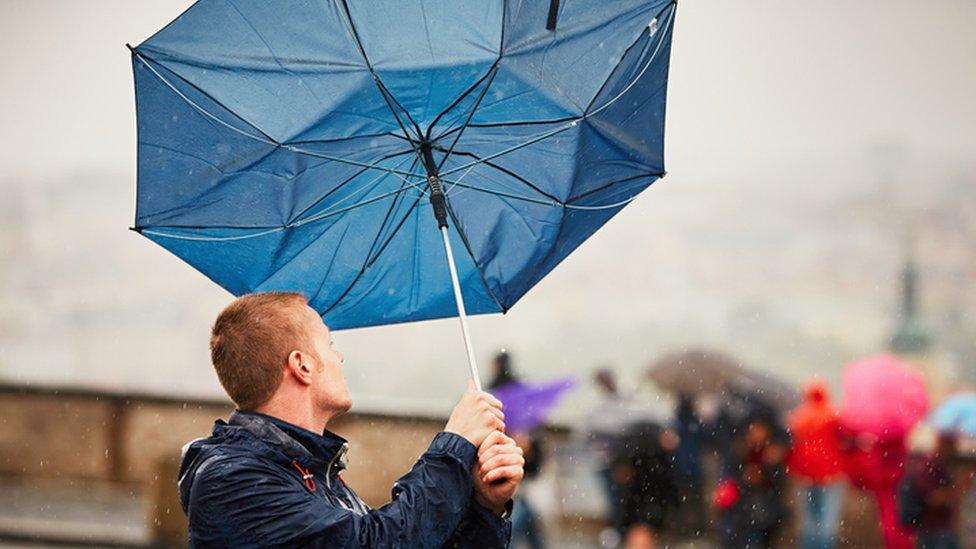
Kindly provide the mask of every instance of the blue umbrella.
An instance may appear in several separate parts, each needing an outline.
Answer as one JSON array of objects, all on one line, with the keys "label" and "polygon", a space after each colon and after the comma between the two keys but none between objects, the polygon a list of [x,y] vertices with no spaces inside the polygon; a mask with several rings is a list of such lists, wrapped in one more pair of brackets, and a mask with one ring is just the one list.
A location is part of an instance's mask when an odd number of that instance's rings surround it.
[{"label": "blue umbrella", "polygon": [[929,423],[939,431],[947,431],[970,437],[976,437],[976,393],[962,393],[950,397],[937,408],[929,417]]},{"label": "blue umbrella", "polygon": [[672,0],[566,1],[413,0],[327,1],[201,0],[132,51],[138,121],[138,187],[134,229],[170,251],[232,293],[284,290],[302,292],[333,330],[459,315],[474,379],[478,379],[464,315],[505,312],[573,250],[664,173],[663,144],[666,87],[675,5]]}]

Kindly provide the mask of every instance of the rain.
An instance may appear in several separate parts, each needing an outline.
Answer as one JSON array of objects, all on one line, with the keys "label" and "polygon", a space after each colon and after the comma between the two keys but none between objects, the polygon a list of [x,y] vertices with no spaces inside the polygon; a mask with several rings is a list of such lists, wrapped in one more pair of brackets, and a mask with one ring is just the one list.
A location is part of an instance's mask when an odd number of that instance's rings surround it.
[{"label": "rain", "polygon": [[[321,496],[356,515],[403,499],[404,476],[436,445],[472,374],[504,404],[505,433],[524,458],[524,476],[498,523],[511,528],[511,547],[976,547],[976,139],[975,3],[959,0],[918,3],[876,0],[841,6],[803,2],[615,1],[596,11],[579,2],[382,2],[371,0],[282,4],[275,18],[251,22],[264,33],[312,5],[363,23],[360,42],[387,91],[378,90],[362,66],[324,84],[315,71],[360,52],[351,39],[308,59],[259,54],[248,61],[292,73],[296,87],[260,80],[264,66],[239,79],[205,46],[180,59],[179,39],[160,31],[194,3],[186,0],[79,3],[9,0],[1,2],[0,183],[0,546],[187,546],[193,536],[178,485],[185,472],[184,447],[212,433],[240,407],[215,368],[209,347],[216,317],[240,293],[271,290],[300,291],[331,331],[353,406],[326,426],[349,443],[334,464],[285,467],[298,496],[325,494],[334,473],[351,490]],[[206,29],[207,36],[233,36],[263,3],[203,0],[200,5],[239,9],[240,17]],[[254,82],[262,92],[252,117],[205,97],[226,76],[228,105]],[[439,177],[451,213],[443,242],[430,203],[432,175]],[[483,45],[506,42],[491,17],[511,19],[514,64]],[[444,243],[452,247],[466,327],[460,327]],[[528,37],[588,46],[567,56],[556,45],[544,53]],[[280,51],[277,37],[235,45],[241,51]],[[475,484],[467,509],[489,508]],[[356,223],[380,211],[368,236]],[[295,248],[259,248],[280,237]],[[530,121],[529,130],[489,126]],[[421,252],[402,252],[404,234]],[[451,92],[424,95],[433,82]],[[370,28],[367,19],[399,23]]]}]

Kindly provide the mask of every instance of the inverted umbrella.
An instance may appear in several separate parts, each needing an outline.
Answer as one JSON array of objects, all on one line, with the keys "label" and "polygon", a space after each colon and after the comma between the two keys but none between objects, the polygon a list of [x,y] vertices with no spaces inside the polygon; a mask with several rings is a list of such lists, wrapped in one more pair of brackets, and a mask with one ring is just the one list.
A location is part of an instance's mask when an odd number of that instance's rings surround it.
[{"label": "inverted umbrella", "polygon": [[508,431],[514,433],[528,431],[550,419],[555,406],[564,393],[575,386],[575,380],[568,378],[540,383],[535,383],[515,381],[496,388],[490,392],[505,405],[505,424]]},{"label": "inverted umbrella", "polygon": [[901,439],[925,416],[929,405],[926,389],[921,376],[906,363],[894,355],[881,355],[852,363],[846,366],[843,375],[843,402],[838,413],[841,424],[852,432],[870,434],[882,439]]},{"label": "inverted umbrella", "polygon": [[302,292],[334,330],[459,315],[474,380],[479,380],[464,315],[506,311],[575,248],[664,173],[663,140],[666,85],[675,5],[672,0],[622,0],[617,2],[462,0],[435,3],[428,0],[315,1],[202,0],[132,51],[138,120],[138,182],[135,230],[158,243],[234,294],[277,290]]},{"label": "inverted umbrella", "polygon": [[952,432],[969,437],[976,437],[976,393],[969,392],[953,395],[932,412],[928,420],[936,430]]}]

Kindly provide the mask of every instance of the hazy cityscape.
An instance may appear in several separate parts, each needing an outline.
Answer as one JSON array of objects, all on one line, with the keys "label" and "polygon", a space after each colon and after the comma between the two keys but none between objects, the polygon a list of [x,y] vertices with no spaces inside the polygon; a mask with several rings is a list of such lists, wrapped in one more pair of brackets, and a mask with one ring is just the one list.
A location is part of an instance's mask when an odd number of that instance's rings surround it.
[{"label": "hazy cityscape", "polygon": [[[633,378],[656,354],[692,343],[726,348],[748,363],[795,380],[819,372],[831,379],[845,361],[881,349],[897,321],[900,271],[911,252],[921,269],[923,315],[949,365],[972,356],[976,295],[976,167],[973,57],[972,33],[948,31],[974,15],[972,5],[950,1],[920,15],[908,2],[884,3],[885,26],[872,24],[879,16],[864,4],[831,21],[830,43],[814,42],[807,25],[822,17],[821,8],[796,4],[735,9],[718,2],[683,6],[674,51],[669,111],[668,176],[629,206],[504,317],[473,319],[475,344],[483,361],[501,346],[512,350],[518,368],[531,378],[568,373],[584,378],[597,365],[608,365]],[[131,224],[134,196],[131,86],[125,41],[137,41],[181,9],[182,2],[89,6],[6,2],[3,64],[17,85],[4,87],[2,241],[0,336],[0,376],[9,380],[187,394],[219,394],[206,354],[207,326],[229,295],[127,228]],[[466,373],[455,322],[440,321],[339,333],[352,385],[362,404],[394,395],[415,401],[412,405],[445,410]],[[14,56],[19,47],[50,52],[46,65]],[[34,30],[42,19],[55,38],[40,44]],[[774,36],[761,36],[747,29],[776,20]]]}]

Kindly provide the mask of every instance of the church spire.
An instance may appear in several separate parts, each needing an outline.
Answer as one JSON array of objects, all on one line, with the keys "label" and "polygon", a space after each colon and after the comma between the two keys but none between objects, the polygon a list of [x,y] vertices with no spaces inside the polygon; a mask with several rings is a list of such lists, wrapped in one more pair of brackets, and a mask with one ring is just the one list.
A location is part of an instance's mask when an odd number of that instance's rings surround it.
[{"label": "church spire", "polygon": [[909,256],[902,271],[901,316],[900,322],[890,341],[890,350],[899,354],[919,354],[928,350],[931,345],[931,338],[921,322],[918,305],[919,293],[919,280],[918,269],[913,257]]}]

